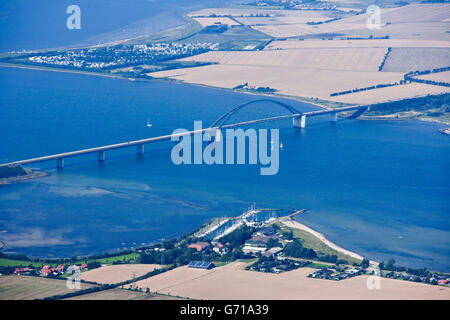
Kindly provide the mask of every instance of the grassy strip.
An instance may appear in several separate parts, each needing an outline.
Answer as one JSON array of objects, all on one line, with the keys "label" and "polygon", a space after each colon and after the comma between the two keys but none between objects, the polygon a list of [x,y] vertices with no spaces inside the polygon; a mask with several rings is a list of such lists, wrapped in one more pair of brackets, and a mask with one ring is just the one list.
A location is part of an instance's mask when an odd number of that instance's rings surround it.
[{"label": "grassy strip", "polygon": [[283,232],[287,232],[292,231],[294,237],[300,240],[302,244],[306,248],[313,249],[319,256],[328,255],[335,255],[341,260],[346,260],[351,264],[356,263],[360,264],[360,261],[347,255],[341,253],[333,249],[324,243],[319,239],[307,231],[301,230],[294,228],[290,228],[281,223],[277,223],[277,224]]},{"label": "grassy strip", "polygon": [[88,263],[96,261],[102,264],[110,264],[119,261],[124,261],[129,262],[133,260],[137,261],[139,257],[139,253],[134,252],[126,254],[96,259],[88,258],[77,260],[66,259],[68,260],[66,262],[64,259],[52,260],[46,260],[42,259],[36,260],[31,259],[29,260],[11,259],[7,257],[5,258],[0,258],[0,267],[26,267],[31,265],[36,268],[41,268],[45,265],[49,265],[51,267],[55,267],[59,264],[79,264]]}]

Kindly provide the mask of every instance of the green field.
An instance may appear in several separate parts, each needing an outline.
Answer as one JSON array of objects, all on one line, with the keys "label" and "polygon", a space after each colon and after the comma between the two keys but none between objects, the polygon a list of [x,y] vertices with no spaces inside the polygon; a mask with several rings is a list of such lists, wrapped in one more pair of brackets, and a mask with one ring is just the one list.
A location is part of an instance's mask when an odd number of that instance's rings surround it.
[{"label": "green field", "polygon": [[187,16],[183,16],[183,18],[186,22],[186,24],[173,28],[145,36],[129,40],[123,43],[126,45],[140,44],[160,42],[171,42],[186,38],[191,36],[201,31],[202,27],[200,23]]},{"label": "green field", "polygon": [[[27,266],[31,265],[34,267],[40,268],[45,265],[47,265],[47,263],[41,262],[35,262],[24,260],[16,260],[10,259],[0,258],[0,266],[5,267],[11,266],[14,267]],[[56,266],[56,264],[52,264],[51,266]]]},{"label": "green field", "polygon": [[[132,252],[134,253],[125,254],[117,256],[104,258],[94,259],[83,259],[68,263],[62,263],[67,265],[74,264],[80,264],[92,262],[97,261],[102,264],[110,264],[116,261],[123,261],[128,263],[132,262],[136,262],[139,257],[138,253]],[[0,258],[0,267],[6,267],[10,266],[14,267],[27,266],[31,265],[37,268],[41,268],[45,265],[48,265],[52,267],[56,267],[59,263],[56,263],[50,260],[48,261],[44,261],[40,262],[24,260],[19,260],[3,258]]]},{"label": "green field", "polygon": [[348,261],[350,264],[355,263],[360,263],[360,261],[347,255],[341,253],[331,248],[325,244],[319,239],[310,233],[302,230],[287,227],[280,223],[277,224],[283,232],[288,232],[292,229],[293,236],[301,241],[302,245],[306,248],[310,248],[314,250],[319,255],[336,255],[340,259]]},{"label": "green field", "polygon": [[130,254],[126,254],[118,256],[105,258],[98,259],[92,260],[87,260],[90,261],[97,261],[101,263],[102,264],[110,264],[116,261],[121,261],[134,262],[139,258],[139,254],[137,253],[128,253]]}]

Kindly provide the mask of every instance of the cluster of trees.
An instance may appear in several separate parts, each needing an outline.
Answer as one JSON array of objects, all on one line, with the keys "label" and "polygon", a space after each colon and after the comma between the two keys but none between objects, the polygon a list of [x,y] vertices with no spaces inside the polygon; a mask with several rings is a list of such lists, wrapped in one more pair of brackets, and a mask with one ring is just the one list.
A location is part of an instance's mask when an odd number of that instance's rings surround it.
[{"label": "cluster of trees", "polygon": [[248,84],[247,82],[243,84],[235,87],[232,89],[244,89],[248,91],[260,93],[273,93],[277,91],[276,89],[269,87],[262,87],[252,88],[248,88]]},{"label": "cluster of trees", "polygon": [[342,39],[345,40],[365,40],[370,39],[368,40],[373,39],[389,39],[389,37],[388,35],[381,37],[375,37],[372,35],[371,35],[367,37],[346,37]]},{"label": "cluster of trees", "polygon": [[258,260],[258,261],[251,265],[246,268],[248,270],[253,269],[259,271],[264,268],[264,272],[270,272],[272,268],[277,268],[285,270],[283,271],[288,271],[296,269],[307,266],[312,262],[308,261],[296,261],[289,259],[278,260],[271,256],[267,257],[262,255]]},{"label": "cluster of trees", "polygon": [[420,79],[415,78],[415,76],[423,75],[441,72],[449,71],[450,67],[444,67],[440,68],[436,68],[431,70],[415,71],[410,72],[404,75],[404,79],[405,81],[409,81],[428,84],[442,86],[446,87],[450,87],[450,83],[430,80]]},{"label": "cluster of trees", "polygon": [[[211,246],[206,248],[199,252],[196,249],[188,248],[189,242],[182,243],[175,246],[181,239],[167,241],[162,244],[163,250],[148,250],[140,254],[138,261],[144,264],[151,264],[155,263],[160,264],[173,264],[178,266],[187,264],[191,261],[201,260],[214,261],[233,261],[239,259],[244,259],[251,258],[251,256],[244,254],[240,249],[245,242],[250,239],[255,230],[246,226],[244,226],[221,238],[221,242],[225,244],[226,248],[228,249],[226,254],[220,255],[213,251]],[[195,241],[208,241],[205,239],[199,238]]]},{"label": "cluster of trees", "polygon": [[313,259],[324,262],[340,264],[348,264],[348,261],[339,259],[337,255],[328,255],[330,254],[323,255],[319,255],[312,249],[303,247],[302,242],[298,239],[293,239],[293,241],[289,243],[284,247],[284,251],[287,256],[298,258],[309,259]]},{"label": "cluster of trees", "polygon": [[392,48],[390,47],[389,47],[380,65],[378,69],[378,71],[382,71],[382,69],[384,66],[390,52],[391,52]]},{"label": "cluster of trees", "polygon": [[201,32],[202,33],[223,33],[228,30],[228,25],[226,24],[216,24],[214,25],[210,25],[205,27]]},{"label": "cluster of trees", "polygon": [[374,85],[369,87],[361,88],[357,88],[350,90],[343,91],[341,92],[331,93],[330,96],[335,96],[348,94],[363,91],[372,90],[380,88],[395,86],[404,84],[406,82],[403,80],[401,80],[398,82],[387,84],[382,84]]},{"label": "cluster of trees", "polygon": [[389,114],[399,112],[414,110],[419,111],[427,111],[425,110],[440,108],[444,112],[450,112],[450,94],[446,93],[441,95],[430,95],[423,97],[413,98],[397,101],[383,103],[371,105],[370,109],[365,113],[369,115],[374,115]]},{"label": "cluster of trees", "polygon": [[332,18],[334,19],[330,19],[325,21],[320,21],[314,22],[316,21],[307,22],[308,25],[318,25],[331,22],[334,21],[340,20],[342,18]]},{"label": "cluster of trees", "polygon": [[297,258],[314,259],[318,258],[317,257],[317,253],[312,249],[308,248],[304,248],[300,241],[301,240],[295,239],[293,241],[287,244],[284,248],[285,255]]},{"label": "cluster of trees", "polygon": [[423,276],[427,276],[431,273],[430,272],[427,268],[419,268],[417,269],[404,267],[395,265],[396,262],[394,258],[390,258],[386,263],[383,262],[379,263],[379,269],[382,270],[400,272],[405,272],[411,275],[422,277]]},{"label": "cluster of trees", "polygon": [[0,179],[5,178],[21,176],[26,175],[31,171],[26,169],[19,165],[14,165],[12,166],[0,167]]},{"label": "cluster of trees", "polygon": [[252,237],[252,234],[257,230],[248,226],[244,226],[226,235],[221,238],[221,242],[226,244],[229,243],[229,245],[233,248],[237,248],[241,246],[248,240]]}]

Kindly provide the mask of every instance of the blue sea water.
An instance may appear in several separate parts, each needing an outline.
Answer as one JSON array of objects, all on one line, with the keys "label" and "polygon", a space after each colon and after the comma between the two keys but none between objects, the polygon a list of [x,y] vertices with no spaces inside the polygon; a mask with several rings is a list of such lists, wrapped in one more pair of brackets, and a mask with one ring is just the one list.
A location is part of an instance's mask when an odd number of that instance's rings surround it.
[{"label": "blue sea water", "polygon": [[[224,6],[237,2],[234,0],[83,0],[3,0],[0,6],[0,52],[65,47],[93,45],[141,36],[186,24],[182,14],[207,7]],[[81,28],[69,30],[66,25],[66,21],[70,15],[66,11],[70,5],[78,5],[81,12]]]},{"label": "blue sea water", "polygon": [[[0,240],[6,241],[6,251],[46,257],[83,255],[137,245],[190,232],[211,217],[238,215],[253,202],[260,206],[279,208],[306,208],[307,212],[296,219],[317,230],[339,245],[369,258],[381,261],[394,257],[398,264],[450,271],[450,265],[450,174],[450,139],[436,131],[443,125],[412,121],[381,121],[341,120],[334,125],[325,118],[309,119],[306,130],[293,129],[289,121],[274,122],[269,126],[279,128],[284,149],[280,154],[280,170],[276,176],[261,176],[256,165],[173,165],[170,156],[173,141],[146,145],[144,157],[138,157],[133,148],[107,152],[104,165],[97,164],[95,154],[66,160],[64,170],[56,171],[54,161],[30,166],[51,172],[49,177],[12,185],[0,185]],[[202,120],[205,127],[236,105],[259,97],[204,87],[158,81],[140,82],[77,74],[0,68],[0,162],[4,162],[167,134],[178,128],[193,129],[193,120]],[[283,110],[268,104],[258,104],[241,111],[234,119],[239,121],[262,115],[283,114]],[[314,106],[295,101],[288,102],[301,111],[314,110]],[[146,127],[148,117],[152,119],[153,127]]]}]

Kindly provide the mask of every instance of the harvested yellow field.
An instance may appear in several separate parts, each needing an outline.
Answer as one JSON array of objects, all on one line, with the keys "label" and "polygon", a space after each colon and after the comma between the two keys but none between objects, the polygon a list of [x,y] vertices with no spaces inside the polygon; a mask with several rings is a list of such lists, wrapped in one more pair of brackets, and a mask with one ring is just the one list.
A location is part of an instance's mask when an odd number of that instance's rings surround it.
[{"label": "harvested yellow field", "polygon": [[364,91],[365,92],[359,92],[338,96],[329,97],[327,100],[346,103],[357,104],[370,104],[379,102],[383,102],[423,96],[430,94],[441,94],[450,92],[450,88],[446,87],[417,83],[411,83],[409,84]]},{"label": "harvested yellow field", "polygon": [[231,26],[235,25],[239,25],[239,23],[227,17],[209,17],[203,18],[193,18],[203,26],[201,27],[204,27],[217,24],[225,24]]},{"label": "harvested yellow field", "polygon": [[[0,300],[29,300],[40,299],[56,295],[66,294],[74,291],[66,287],[66,280],[52,279],[39,277],[8,275],[0,276]],[[93,287],[95,285],[81,283],[81,289],[85,289]]]},{"label": "harvested yellow field", "polygon": [[430,34],[427,30],[431,28],[434,33],[440,28],[441,32],[444,36],[447,29],[447,23],[444,21],[448,18],[450,10],[450,4],[415,4],[402,7],[381,9],[381,22],[382,28],[379,30],[371,30],[367,29],[366,22],[369,16],[368,14],[363,14],[349,17],[339,20],[319,25],[294,24],[292,25],[267,25],[254,27],[255,29],[275,37],[288,37],[315,34],[328,33],[349,33],[350,31],[361,30],[365,33],[372,34],[375,36],[388,35],[392,38],[402,38],[402,34],[410,34],[408,38],[417,33]]},{"label": "harvested yellow field", "polygon": [[[269,87],[277,89],[277,93],[294,96],[319,98],[329,100],[331,93],[345,91],[350,89],[366,87],[382,83],[391,83],[400,81],[403,77],[403,73],[385,72],[358,72],[348,71],[326,70],[286,67],[269,67],[238,65],[212,65],[195,68],[173,70],[151,73],[150,75],[154,77],[166,77],[187,82],[225,88],[233,88],[246,82],[250,85],[257,86]],[[385,99],[389,99],[389,97],[379,97]]]},{"label": "harvested yellow field", "polygon": [[410,39],[425,40],[450,41],[450,33],[447,33],[448,27],[448,23],[444,22],[420,23],[410,22],[412,23],[400,23],[387,25],[378,30],[371,30],[366,28],[344,31],[346,36],[357,37],[368,37],[371,35],[374,37],[381,37],[388,36],[392,39]]},{"label": "harvested yellow field", "polygon": [[254,51],[250,52],[234,51],[212,51],[191,57],[180,59],[185,61],[214,62],[224,65],[236,65],[257,66],[302,68],[333,70],[372,71],[377,71],[387,50],[384,48],[328,48],[324,49],[283,50],[275,51]]},{"label": "harvested yellow field", "polygon": [[372,40],[305,40],[301,41],[297,40],[275,41],[269,44],[264,50],[284,50],[291,49],[334,48],[386,48],[390,47],[395,48],[450,48],[450,41],[427,40],[407,39],[374,39]]},{"label": "harvested yellow field", "polygon": [[402,72],[406,73],[411,71],[422,70],[429,70],[437,68],[448,67],[450,64],[450,48],[393,48],[389,54],[383,67],[382,71],[397,72]]},{"label": "harvested yellow field", "polygon": [[391,279],[381,278],[380,289],[368,290],[367,285],[368,276],[361,276],[340,281],[336,281],[308,278],[307,275],[315,269],[303,268],[278,274],[263,273],[244,270],[246,264],[241,262],[234,262],[224,266],[209,270],[190,269],[184,266],[135,283],[139,288],[149,288],[154,292],[164,293],[198,299],[232,299],[236,300],[259,299],[263,300],[272,299],[286,300],[321,299],[437,299],[450,300],[450,289],[442,287]]},{"label": "harvested yellow field", "polygon": [[122,265],[114,265],[104,266],[84,272],[80,275],[82,280],[95,282],[101,284],[113,284],[133,279],[134,277],[138,277],[150,272],[156,269],[162,268],[162,265],[150,264],[124,264]]},{"label": "harvested yellow field", "polygon": [[179,300],[179,298],[162,295],[158,295],[149,293],[133,291],[125,289],[114,288],[116,289],[111,289],[73,297],[66,299],[67,300]]},{"label": "harvested yellow field", "polygon": [[450,83],[450,71],[445,71],[447,72],[442,72],[424,75],[416,77],[417,78],[419,79],[430,80],[438,82],[443,82]]}]

